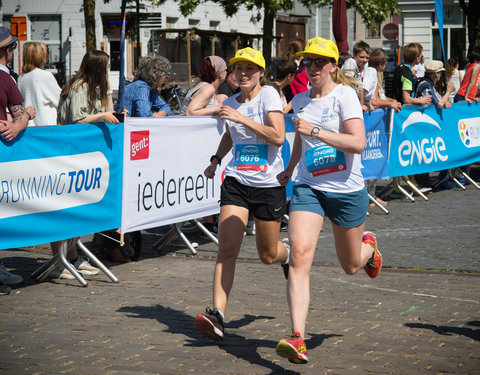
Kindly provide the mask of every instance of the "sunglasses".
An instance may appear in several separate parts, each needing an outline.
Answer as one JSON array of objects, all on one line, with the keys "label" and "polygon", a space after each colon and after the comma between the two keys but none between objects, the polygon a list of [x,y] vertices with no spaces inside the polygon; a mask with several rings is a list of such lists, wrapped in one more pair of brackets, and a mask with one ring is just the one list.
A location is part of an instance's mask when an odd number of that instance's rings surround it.
[{"label": "sunglasses", "polygon": [[329,63],[333,61],[332,60],[327,58],[318,58],[314,59],[308,58],[304,58],[302,61],[305,67],[310,67],[314,61],[315,63],[315,65],[320,68]]},{"label": "sunglasses", "polygon": [[8,48],[9,52],[12,52],[15,48],[16,50],[17,45],[16,41],[15,43],[9,46]]}]

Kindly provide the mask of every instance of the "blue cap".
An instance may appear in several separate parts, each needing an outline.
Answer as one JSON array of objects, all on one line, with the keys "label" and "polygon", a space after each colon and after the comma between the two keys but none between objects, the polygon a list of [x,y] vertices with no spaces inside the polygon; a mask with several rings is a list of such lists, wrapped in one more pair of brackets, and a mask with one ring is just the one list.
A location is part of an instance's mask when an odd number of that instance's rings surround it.
[{"label": "blue cap", "polygon": [[0,26],[0,49],[5,48],[15,43],[18,39],[18,38],[12,35],[8,29],[3,26]]}]

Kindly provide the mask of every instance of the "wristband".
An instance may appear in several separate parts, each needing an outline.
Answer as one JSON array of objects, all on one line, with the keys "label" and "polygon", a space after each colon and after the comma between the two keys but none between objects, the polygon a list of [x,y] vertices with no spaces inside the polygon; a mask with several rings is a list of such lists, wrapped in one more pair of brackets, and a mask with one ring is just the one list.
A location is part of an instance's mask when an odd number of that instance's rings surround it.
[{"label": "wristband", "polygon": [[221,166],[221,159],[218,155],[214,154],[216,155],[212,155],[210,159],[210,162],[213,162],[213,160],[216,160],[219,166],[220,164]]},{"label": "wristband", "polygon": [[113,94],[113,90],[110,90],[105,93],[108,95],[112,95]]}]

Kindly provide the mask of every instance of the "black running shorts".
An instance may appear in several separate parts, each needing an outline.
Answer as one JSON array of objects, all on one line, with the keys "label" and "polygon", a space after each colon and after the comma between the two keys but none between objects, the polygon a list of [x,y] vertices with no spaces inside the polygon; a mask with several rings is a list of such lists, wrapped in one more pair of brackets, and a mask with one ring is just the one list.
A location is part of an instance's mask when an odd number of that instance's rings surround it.
[{"label": "black running shorts", "polygon": [[250,187],[242,184],[232,177],[226,177],[221,186],[221,193],[220,206],[231,205],[247,208],[252,213],[255,218],[266,221],[272,221],[282,217],[287,212],[286,199],[286,192],[285,187],[280,186],[276,187],[261,188],[255,187]]}]

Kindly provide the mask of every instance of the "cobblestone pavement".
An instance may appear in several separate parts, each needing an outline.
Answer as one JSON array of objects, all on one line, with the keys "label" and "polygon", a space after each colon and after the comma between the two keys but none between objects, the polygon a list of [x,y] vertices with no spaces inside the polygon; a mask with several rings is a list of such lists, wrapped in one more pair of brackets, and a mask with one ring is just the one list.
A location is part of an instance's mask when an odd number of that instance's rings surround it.
[{"label": "cobblestone pavement", "polygon": [[[275,355],[275,345],[290,329],[283,274],[279,265],[265,266],[256,257],[255,236],[245,236],[227,313],[225,342],[213,343],[193,330],[193,317],[211,303],[211,282],[216,250],[212,243],[197,235],[190,238],[199,243],[198,255],[193,257],[178,240],[159,254],[150,247],[160,236],[160,229],[143,232],[144,250],[140,261],[123,264],[106,263],[120,280],[117,285],[102,274],[90,278],[88,287],[82,288],[76,281],[56,280],[37,283],[28,276],[51,256],[46,245],[0,252],[0,256],[9,270],[22,275],[26,282],[14,287],[9,296],[0,296],[0,373],[5,374],[249,374],[480,374],[480,331],[479,202],[480,192],[469,185],[466,192],[455,190],[434,192],[427,201],[391,200],[388,205],[390,215],[383,215],[378,208],[372,208],[367,227],[376,233],[386,264],[378,278],[372,281],[362,271],[353,276],[345,275],[337,263],[329,223],[321,234],[311,276],[311,304],[306,339],[310,362],[305,365],[294,365]],[[455,269],[463,272],[442,272]]]}]

